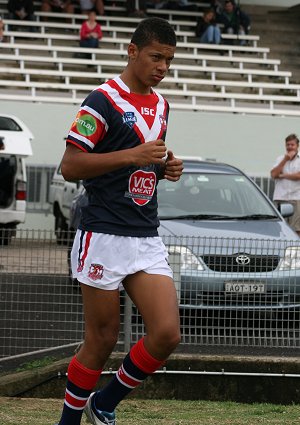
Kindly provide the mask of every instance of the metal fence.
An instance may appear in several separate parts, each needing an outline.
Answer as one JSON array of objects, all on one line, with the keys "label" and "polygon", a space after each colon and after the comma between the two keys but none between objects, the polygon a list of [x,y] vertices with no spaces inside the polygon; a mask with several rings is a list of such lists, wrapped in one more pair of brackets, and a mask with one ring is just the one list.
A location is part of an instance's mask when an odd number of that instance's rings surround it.
[{"label": "metal fence", "polygon": [[[187,352],[196,352],[200,346],[241,347],[299,348],[300,270],[298,248],[294,241],[286,242],[267,240],[168,237],[163,239],[168,248],[180,307],[182,341],[179,348]],[[0,285],[1,289],[0,312],[0,358],[78,343],[83,339],[83,319],[80,288],[69,278],[68,253],[71,241],[57,244],[54,234],[48,231],[18,230],[10,244],[0,246]],[[134,305],[121,292],[121,329],[117,349],[124,350],[139,339],[144,332],[143,323]]]}]

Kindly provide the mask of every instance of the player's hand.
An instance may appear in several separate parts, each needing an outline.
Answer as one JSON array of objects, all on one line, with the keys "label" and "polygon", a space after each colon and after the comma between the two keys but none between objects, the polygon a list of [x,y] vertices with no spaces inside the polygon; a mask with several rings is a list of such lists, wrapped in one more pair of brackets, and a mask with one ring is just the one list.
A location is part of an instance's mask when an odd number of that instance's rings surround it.
[{"label": "player's hand", "polygon": [[182,160],[175,157],[172,151],[168,151],[167,153],[167,157],[166,161],[165,168],[164,178],[170,181],[174,181],[175,182],[179,180],[182,174],[183,170],[183,162]]},{"label": "player's hand", "polygon": [[153,164],[158,164],[165,165],[165,158],[167,153],[167,149],[163,140],[159,139],[158,140],[147,142],[140,145],[129,150],[132,157],[132,163],[137,166],[147,166]]}]

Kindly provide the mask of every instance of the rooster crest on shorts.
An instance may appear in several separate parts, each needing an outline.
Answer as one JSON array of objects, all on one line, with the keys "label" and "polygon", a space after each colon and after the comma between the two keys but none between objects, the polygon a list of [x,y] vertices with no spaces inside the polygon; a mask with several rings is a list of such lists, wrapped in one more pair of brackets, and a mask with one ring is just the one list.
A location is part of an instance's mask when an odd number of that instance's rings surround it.
[{"label": "rooster crest on shorts", "polygon": [[104,268],[102,265],[98,264],[92,263],[89,268],[88,275],[89,278],[95,281],[98,280],[102,279],[104,270]]}]

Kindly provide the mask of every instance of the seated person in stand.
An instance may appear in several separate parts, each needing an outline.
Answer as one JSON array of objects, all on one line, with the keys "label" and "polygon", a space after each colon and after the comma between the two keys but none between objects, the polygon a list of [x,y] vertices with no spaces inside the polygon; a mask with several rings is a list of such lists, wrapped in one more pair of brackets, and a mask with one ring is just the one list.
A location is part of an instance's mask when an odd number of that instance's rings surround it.
[{"label": "seated person in stand", "polygon": [[0,15],[0,42],[4,42],[5,41],[4,32],[4,23],[2,18]]},{"label": "seated person in stand", "polygon": [[[92,10],[88,12],[88,16],[87,20],[82,23],[80,31],[80,47],[95,48],[99,48],[99,41],[102,37],[102,30],[100,24],[96,20],[96,11]],[[85,57],[89,58],[92,56],[88,55]]]},{"label": "seated person in stand", "polygon": [[74,13],[74,5],[71,0],[64,0],[66,1],[60,0],[43,0],[42,3],[41,7],[41,11],[46,12],[58,12],[67,13],[71,14]]},{"label": "seated person in stand", "polygon": [[[223,32],[229,34],[243,35],[248,34],[250,27],[251,21],[249,16],[244,12],[235,4],[234,0],[225,0],[224,10],[219,17],[218,20],[219,23],[223,24],[224,28]],[[245,44],[245,40],[240,40],[239,42],[240,46]],[[228,44],[233,44],[233,42],[228,42]]]},{"label": "seated person in stand", "polygon": [[218,0],[211,0],[210,3],[210,8],[214,10],[216,17],[217,20],[219,16],[220,16],[223,11],[224,3],[224,1]]},{"label": "seated person in stand", "polygon": [[[147,1],[145,0],[139,0],[137,5],[135,0],[126,0],[126,7],[128,15],[128,16],[144,18],[147,16],[146,11],[147,5]],[[136,7],[138,4],[138,10]]]},{"label": "seated person in stand", "polygon": [[200,43],[220,44],[221,40],[221,32],[215,21],[215,13],[213,9],[208,9],[203,12],[203,17],[199,17],[197,20],[196,29],[196,35],[199,39]]},{"label": "seated person in stand", "polygon": [[33,0],[9,0],[7,5],[9,14],[8,13],[8,18],[11,19],[24,21],[23,20],[33,21],[34,19],[35,21]]},{"label": "seated person in stand", "polygon": [[93,10],[95,10],[96,14],[103,16],[104,14],[104,5],[103,0],[79,0],[80,7],[81,13],[86,14],[90,11]]}]

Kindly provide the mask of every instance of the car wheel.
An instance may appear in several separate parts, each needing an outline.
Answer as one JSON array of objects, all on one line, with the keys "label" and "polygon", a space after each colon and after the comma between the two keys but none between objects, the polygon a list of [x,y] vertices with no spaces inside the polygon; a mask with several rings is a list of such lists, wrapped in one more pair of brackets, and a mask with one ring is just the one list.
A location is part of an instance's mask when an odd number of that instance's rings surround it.
[{"label": "car wheel", "polygon": [[0,228],[0,246],[6,246],[10,244],[12,236],[12,233],[10,229],[2,228]]}]

